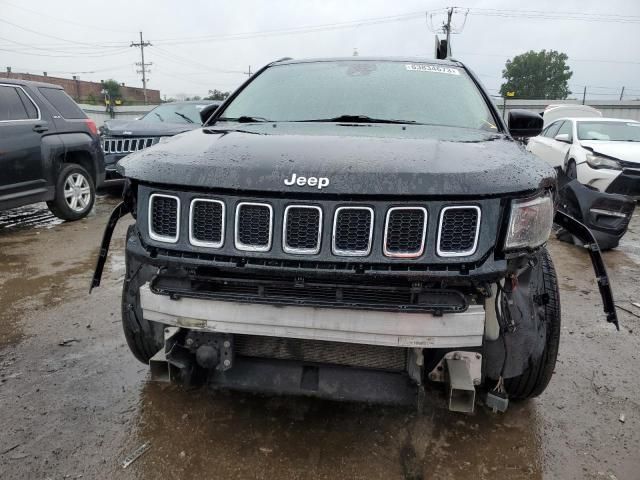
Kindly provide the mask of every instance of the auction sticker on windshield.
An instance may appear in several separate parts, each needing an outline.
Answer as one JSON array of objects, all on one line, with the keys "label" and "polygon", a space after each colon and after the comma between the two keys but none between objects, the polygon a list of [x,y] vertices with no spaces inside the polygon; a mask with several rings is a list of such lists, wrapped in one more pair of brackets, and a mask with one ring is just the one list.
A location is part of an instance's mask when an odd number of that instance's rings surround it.
[{"label": "auction sticker on windshield", "polygon": [[461,75],[458,69],[450,67],[445,67],[436,65],[424,64],[406,64],[405,66],[407,71],[415,71],[428,72],[441,73],[453,75]]}]

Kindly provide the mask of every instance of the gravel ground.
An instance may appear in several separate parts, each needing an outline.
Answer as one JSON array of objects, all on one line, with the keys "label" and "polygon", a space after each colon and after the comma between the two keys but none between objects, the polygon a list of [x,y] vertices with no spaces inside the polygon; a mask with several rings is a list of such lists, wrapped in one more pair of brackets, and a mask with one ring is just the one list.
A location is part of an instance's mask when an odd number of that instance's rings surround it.
[{"label": "gravel ground", "polygon": [[[50,216],[42,204],[0,213],[0,463],[1,479],[116,478],[221,478],[504,479],[535,478],[640,479],[640,383],[637,376],[640,352],[640,309],[630,302],[640,302],[640,217],[637,213],[619,249],[604,254],[618,305],[622,329],[618,332],[604,320],[587,253],[578,248],[552,240],[550,248],[559,276],[563,314],[561,345],[556,373],[547,391],[537,400],[511,405],[507,413],[496,415],[480,407],[472,417],[448,412],[439,393],[430,398],[424,416],[407,409],[338,403],[302,398],[274,397],[187,389],[150,383],[148,369],[129,354],[120,326],[120,288],[124,273],[123,241],[127,220],[117,227],[102,286],[89,296],[88,287],[104,225],[115,198],[101,196],[92,215],[76,223],[62,223]],[[151,448],[124,471],[119,464],[128,454],[147,441]]]}]

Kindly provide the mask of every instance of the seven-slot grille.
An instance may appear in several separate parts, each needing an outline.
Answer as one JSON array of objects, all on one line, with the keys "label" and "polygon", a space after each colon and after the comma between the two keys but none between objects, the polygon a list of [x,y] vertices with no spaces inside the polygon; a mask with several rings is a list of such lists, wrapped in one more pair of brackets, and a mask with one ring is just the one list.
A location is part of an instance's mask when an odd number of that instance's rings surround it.
[{"label": "seven-slot grille", "polygon": [[130,153],[147,148],[159,142],[160,137],[137,137],[133,138],[115,137],[104,137],[102,141],[103,151],[108,154],[119,153]]},{"label": "seven-slot grille", "polygon": [[179,219],[180,201],[178,197],[162,194],[153,194],[150,196],[149,209],[149,234],[152,239],[165,242],[177,243],[179,235]]},{"label": "seven-slot grille", "polygon": [[191,202],[190,211],[190,243],[197,246],[202,246],[214,248],[220,248],[224,242],[224,227],[225,207],[223,201],[208,199],[196,199]]},{"label": "seven-slot grille", "polygon": [[475,251],[477,246],[480,221],[480,208],[476,206],[450,206],[442,209],[440,216],[440,220],[437,250],[438,255],[445,257],[465,256],[472,255]]},{"label": "seven-slot grille", "polygon": [[[382,238],[382,253],[387,257],[402,259],[421,257],[425,251],[427,233],[428,213],[426,208],[418,206],[389,207],[384,213],[384,234]],[[473,255],[477,248],[481,216],[481,211],[478,206],[464,205],[454,205],[442,208],[438,215],[439,223],[436,238],[436,253],[442,257],[460,257]],[[335,210],[333,217],[331,250],[335,256],[366,256],[371,253],[373,241],[374,217],[374,208],[363,206],[342,206]],[[286,207],[282,215],[282,248],[285,253],[307,255],[319,254],[322,247],[323,211],[322,206],[293,204]],[[242,251],[265,252],[271,250],[274,227],[274,210],[270,204],[257,202],[240,202],[235,206],[234,229],[235,248]],[[196,198],[191,201],[189,208],[189,242],[196,247],[222,248],[224,244],[226,208],[223,200]],[[170,243],[177,243],[180,233],[180,201],[177,196],[155,193],[150,196],[149,207],[149,235],[154,240]]]},{"label": "seven-slot grille", "polygon": [[374,216],[373,211],[370,207],[339,207],[336,211],[334,216],[332,249],[334,254],[346,256],[365,256],[370,253],[372,241]]},{"label": "seven-slot grille", "polygon": [[270,204],[247,202],[240,202],[236,208],[235,231],[235,245],[238,250],[251,251],[267,251],[271,249],[273,218],[273,210]]},{"label": "seven-slot grille", "polygon": [[283,248],[285,252],[297,254],[317,254],[320,250],[322,226],[322,212],[321,208],[317,206],[301,205],[291,205],[285,208],[283,227]]},{"label": "seven-slot grille", "polygon": [[393,207],[388,210],[385,224],[384,247],[384,254],[389,257],[410,258],[420,257],[424,251],[425,239],[427,223],[427,212],[425,208],[421,207]]}]

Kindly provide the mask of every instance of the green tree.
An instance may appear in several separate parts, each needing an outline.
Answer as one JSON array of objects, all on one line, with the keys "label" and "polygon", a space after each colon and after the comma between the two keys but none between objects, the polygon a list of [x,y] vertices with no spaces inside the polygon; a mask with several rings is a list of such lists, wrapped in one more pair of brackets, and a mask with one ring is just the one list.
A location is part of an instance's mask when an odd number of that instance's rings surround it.
[{"label": "green tree", "polygon": [[205,97],[204,100],[225,100],[230,94],[230,92],[225,92],[215,89],[213,90],[209,90],[209,96]]},{"label": "green tree", "polygon": [[114,79],[110,79],[103,82],[103,89],[107,91],[111,99],[121,98],[120,84]]},{"label": "green tree", "polygon": [[504,97],[509,92],[515,92],[515,98],[524,99],[566,99],[570,93],[568,81],[574,74],[566,63],[568,55],[552,50],[548,51],[544,50],[539,52],[529,51],[523,54],[515,56],[512,60],[507,60],[502,76],[506,81],[501,85],[500,94]]}]

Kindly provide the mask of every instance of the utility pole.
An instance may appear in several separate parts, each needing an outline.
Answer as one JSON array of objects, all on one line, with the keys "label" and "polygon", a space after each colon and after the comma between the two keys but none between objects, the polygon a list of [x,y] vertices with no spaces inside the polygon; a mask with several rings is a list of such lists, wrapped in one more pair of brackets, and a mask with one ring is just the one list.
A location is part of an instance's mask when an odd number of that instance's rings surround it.
[{"label": "utility pole", "polygon": [[620,101],[624,100],[623,99],[624,92],[625,88],[625,86],[623,86],[621,90],[620,97]]},{"label": "utility pole", "polygon": [[586,84],[584,87],[582,101],[582,105],[586,104],[585,103],[587,88]]},{"label": "utility pole", "polygon": [[447,23],[443,26],[446,34],[447,57],[451,56],[450,38],[451,30],[451,22],[454,9],[453,7],[449,7],[447,11]]},{"label": "utility pole", "polygon": [[130,46],[133,47],[139,47],[141,54],[141,62],[136,62],[136,64],[142,68],[136,72],[142,73],[143,92],[144,96],[144,101],[145,105],[148,103],[146,81],[147,83],[146,74],[148,71],[147,67],[153,64],[151,63],[145,63],[144,56],[144,48],[153,45],[149,42],[144,42],[142,32],[140,32],[140,43],[132,42]]},{"label": "utility pole", "polygon": [[243,73],[247,75],[249,76],[247,77],[251,77],[252,73],[251,69],[251,65],[248,66],[248,71]]},{"label": "utility pole", "polygon": [[[458,7],[446,7],[446,21],[443,21],[441,25],[437,27],[433,24],[435,15],[437,17],[444,13],[439,10],[432,12],[426,12],[427,23],[428,29],[437,34],[442,32],[446,37],[441,43],[436,35],[437,48],[436,54],[437,58],[446,58],[441,55],[446,53],[446,57],[451,57],[451,34],[460,34],[463,30],[469,13],[469,9],[462,9]],[[459,25],[455,25],[453,22],[454,15],[461,13],[465,16]],[[439,48],[446,42],[446,52],[443,52],[444,49]]]}]

